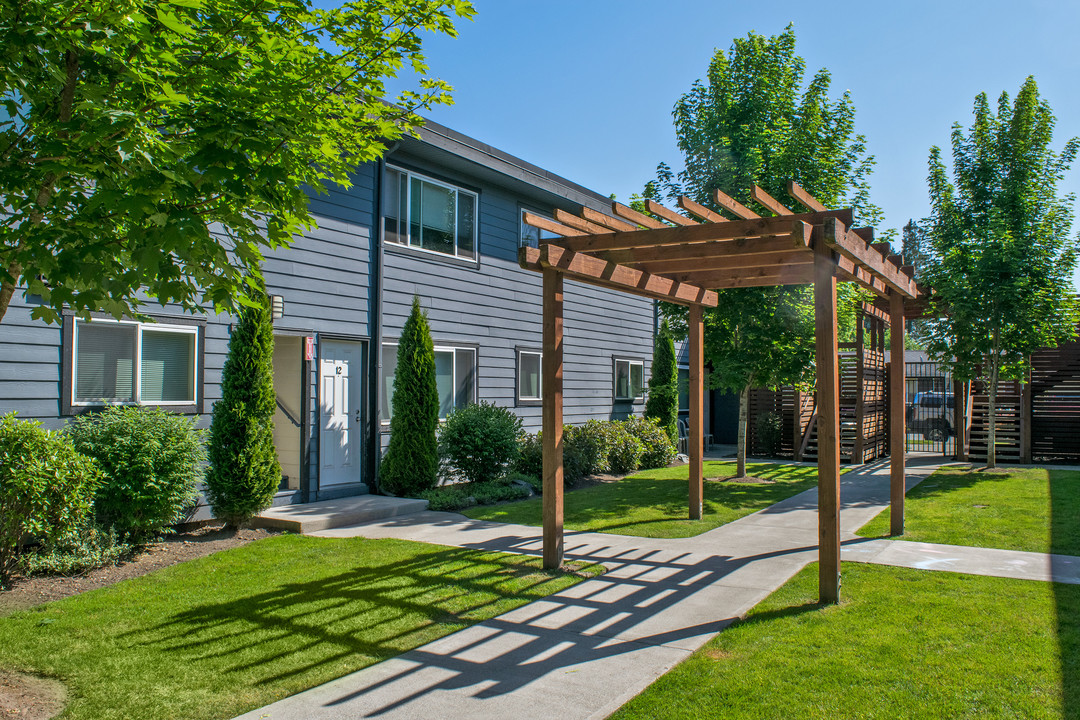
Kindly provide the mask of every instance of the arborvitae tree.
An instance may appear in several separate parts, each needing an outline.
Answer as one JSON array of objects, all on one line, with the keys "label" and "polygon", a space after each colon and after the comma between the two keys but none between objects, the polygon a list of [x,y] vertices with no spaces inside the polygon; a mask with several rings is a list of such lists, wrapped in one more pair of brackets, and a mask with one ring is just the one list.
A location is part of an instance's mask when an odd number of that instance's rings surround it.
[{"label": "arborvitae tree", "polygon": [[412,311],[403,328],[398,348],[397,363],[393,386],[391,433],[388,449],[380,467],[379,482],[382,489],[398,495],[413,495],[436,486],[439,461],[436,433],[438,424],[439,402],[436,380],[434,349],[426,314],[421,311],[419,298],[414,295]]},{"label": "arborvitae tree", "polygon": [[677,418],[678,414],[678,371],[673,339],[667,320],[663,320],[655,339],[654,352],[649,383],[649,395],[645,408],[645,417],[657,419],[658,423],[667,433],[676,447],[678,440]]},{"label": "arborvitae tree", "polygon": [[281,471],[273,438],[273,417],[276,407],[272,363],[274,345],[271,314],[264,295],[263,302],[255,306],[243,308],[231,335],[222,375],[222,398],[214,404],[208,451],[209,468],[205,478],[206,494],[215,515],[234,529],[271,505],[273,497],[281,483]]}]

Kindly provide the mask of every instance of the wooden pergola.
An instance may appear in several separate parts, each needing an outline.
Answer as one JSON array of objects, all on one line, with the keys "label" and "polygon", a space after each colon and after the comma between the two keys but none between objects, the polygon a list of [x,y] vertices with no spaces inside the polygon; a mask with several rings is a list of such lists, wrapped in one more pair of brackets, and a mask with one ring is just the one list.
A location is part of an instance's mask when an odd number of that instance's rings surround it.
[{"label": "wooden pergola", "polygon": [[[789,183],[789,194],[809,211],[796,214],[756,186],[751,193],[754,201],[774,215],[764,218],[720,191],[714,193],[715,204],[737,217],[733,221],[683,196],[677,204],[696,220],[653,201],[646,201],[648,215],[613,201],[611,215],[584,208],[580,217],[557,209],[554,220],[525,212],[525,223],[557,235],[556,239],[542,240],[538,248],[521,247],[518,259],[522,267],[543,274],[543,566],[558,569],[563,559],[563,278],[689,306],[690,397],[689,438],[689,518],[701,519],[703,491],[703,308],[717,305],[716,289],[813,283],[814,290],[819,437],[818,454],[820,601],[838,602],[840,581],[839,483],[840,471],[838,349],[836,307],[836,280],[854,281],[888,301],[892,357],[903,359],[905,303],[919,296],[910,268],[889,251],[889,243],[873,243],[873,229],[851,229],[852,209],[829,210],[795,183]],[[894,535],[903,533],[904,473],[904,377],[902,360],[890,377],[891,529]]]}]

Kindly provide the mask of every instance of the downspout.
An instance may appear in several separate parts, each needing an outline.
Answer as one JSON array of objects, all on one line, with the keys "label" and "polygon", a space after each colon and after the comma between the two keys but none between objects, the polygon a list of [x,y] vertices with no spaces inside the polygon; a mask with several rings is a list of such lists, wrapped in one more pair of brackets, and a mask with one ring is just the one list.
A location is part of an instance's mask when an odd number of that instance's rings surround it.
[{"label": "downspout", "polygon": [[[385,163],[381,156],[376,162],[374,216],[369,244],[370,248],[369,297],[368,312],[371,343],[369,369],[368,415],[370,419],[368,465],[372,471],[368,485],[374,493],[378,491],[377,483],[381,461],[381,410],[379,380],[382,372],[382,309],[383,287],[382,194]],[[396,144],[387,149],[387,154],[395,148]]]}]

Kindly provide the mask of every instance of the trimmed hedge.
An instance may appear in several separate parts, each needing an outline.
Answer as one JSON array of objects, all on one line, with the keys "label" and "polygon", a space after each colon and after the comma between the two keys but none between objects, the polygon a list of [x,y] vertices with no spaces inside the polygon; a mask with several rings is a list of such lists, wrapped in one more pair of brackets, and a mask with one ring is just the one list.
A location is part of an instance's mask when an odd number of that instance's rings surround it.
[{"label": "trimmed hedge", "polygon": [[448,468],[469,482],[476,483],[490,482],[502,475],[518,457],[518,437],[522,431],[520,419],[509,410],[490,403],[482,402],[478,404],[471,404],[451,412],[439,431],[439,451]]}]

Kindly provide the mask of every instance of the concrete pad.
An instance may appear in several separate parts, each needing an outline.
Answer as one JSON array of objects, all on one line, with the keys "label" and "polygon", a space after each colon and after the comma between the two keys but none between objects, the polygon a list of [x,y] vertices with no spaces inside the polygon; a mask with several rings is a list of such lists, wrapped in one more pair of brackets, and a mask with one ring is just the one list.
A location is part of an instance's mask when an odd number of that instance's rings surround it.
[{"label": "concrete pad", "polygon": [[1080,558],[1061,555],[904,541],[875,540],[869,543],[849,543],[842,549],[842,559],[926,570],[935,570],[1018,579],[1080,584]]},{"label": "concrete pad", "polygon": [[268,508],[253,519],[252,526],[276,528],[298,533],[308,534],[334,527],[417,513],[426,509],[428,504],[426,500],[399,498],[371,495],[362,495],[310,503]]}]

